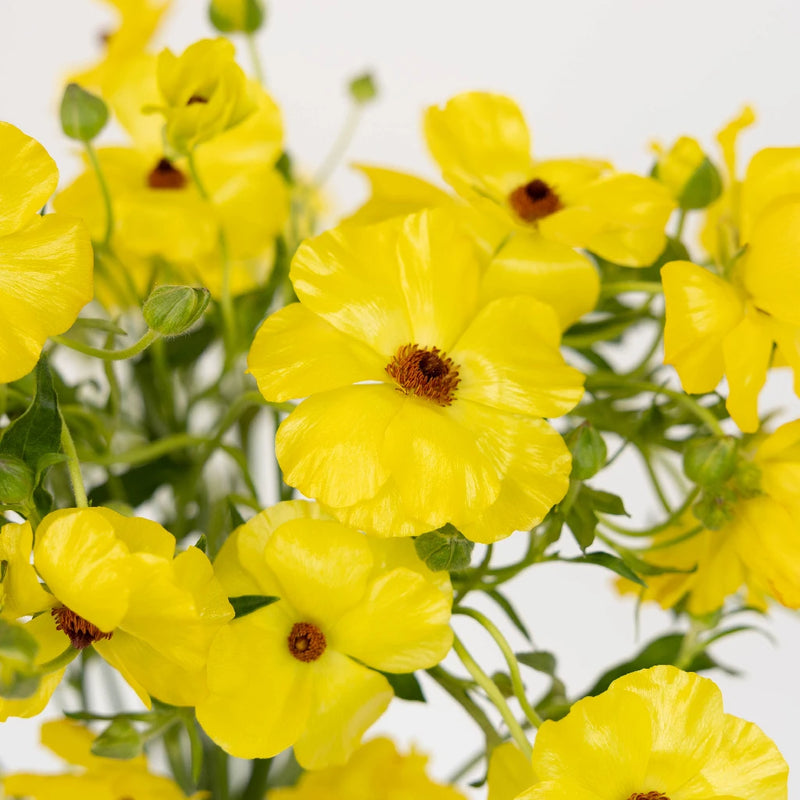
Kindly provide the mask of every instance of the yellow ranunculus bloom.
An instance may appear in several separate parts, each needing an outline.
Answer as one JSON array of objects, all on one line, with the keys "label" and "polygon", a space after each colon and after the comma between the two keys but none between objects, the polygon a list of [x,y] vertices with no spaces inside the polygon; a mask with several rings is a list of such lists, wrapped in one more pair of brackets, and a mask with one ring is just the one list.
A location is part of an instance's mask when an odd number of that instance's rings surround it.
[{"label": "yellow ranunculus bloom", "polygon": [[723,712],[722,694],[712,680],[668,666],[659,666],[620,677],[604,694],[579,700],[561,721],[546,721],[537,733],[533,749],[533,765],[536,781],[518,800],[708,800],[712,798],[758,798],[762,800],[786,800],[788,767],[774,743],[754,724]]},{"label": "yellow ranunculus bloom", "polygon": [[21,378],[33,369],[49,336],[63,333],[72,326],[81,309],[92,299],[92,250],[88,234],[80,220],[61,214],[40,216],[39,212],[55,190],[58,180],[58,171],[54,162],[39,143],[12,125],[0,121],[0,151],[4,155],[0,164],[0,316],[3,322],[0,332],[0,383],[7,383]]},{"label": "yellow ranunculus bloom", "polygon": [[534,161],[531,156],[531,136],[519,107],[510,98],[488,93],[471,92],[454,96],[443,108],[429,107],[424,121],[428,145],[446,180],[467,201],[502,221],[508,232],[536,233],[544,238],[571,247],[585,248],[608,260],[626,266],[645,266],[656,260],[666,244],[664,228],[675,205],[667,189],[655,181],[630,174],[614,173],[608,163],[583,159]]},{"label": "yellow ranunculus bloom", "polygon": [[[795,609],[800,608],[800,498],[796,487],[800,471],[800,420],[780,427],[758,445],[752,457],[752,462],[760,472],[761,495],[733,500],[729,510],[730,519],[717,530],[704,529],[689,538],[664,546],[702,525],[689,513],[680,523],[658,534],[653,541],[654,549],[642,554],[645,560],[659,566],[672,567],[688,571],[647,577],[647,588],[642,592],[643,599],[657,601],[663,608],[670,608],[686,597],[688,610],[698,615],[713,612],[722,606],[726,598],[745,587],[748,604],[766,608],[766,598],[772,597],[784,606]],[[640,593],[640,588],[622,580],[619,584],[624,591]]]},{"label": "yellow ranunculus bloom", "polygon": [[472,243],[446,211],[438,209],[368,227],[342,226],[303,244],[292,262],[291,279],[300,301],[270,316],[257,333],[248,364],[264,396],[271,401],[308,397],[282,424],[276,438],[276,451],[287,482],[322,503],[342,522],[384,536],[415,535],[450,522],[474,541],[492,542],[537,524],[566,491],[571,460],[563,440],[542,418],[558,416],[573,408],[582,395],[583,376],[565,363],[559,351],[560,323],[551,308],[529,296],[505,296],[484,305],[479,302],[481,263]]},{"label": "yellow ranunculus bloom", "polygon": [[351,757],[346,765],[304,773],[295,787],[272,789],[269,794],[270,800],[411,800],[464,800],[464,796],[454,788],[434,782],[427,775],[425,770],[427,757],[416,752],[401,756],[392,740],[385,738],[376,738],[362,745]]},{"label": "yellow ranunculus bloom", "polygon": [[656,144],[653,149],[657,157],[655,172],[655,177],[668,188],[675,199],[679,200],[685,189],[687,184],[705,159],[705,154],[697,141],[690,137],[682,136],[667,150]]},{"label": "yellow ranunculus bloom", "polygon": [[[150,800],[187,800],[175,782],[168,778],[149,773],[144,756],[126,760],[97,757],[90,752],[95,737],[88,729],[74,721],[63,719],[43,723],[41,730],[41,743],[72,766],[70,772],[62,774],[11,773],[2,778],[2,786],[7,796],[22,796],[38,800],[116,800],[120,798],[146,798]],[[192,794],[192,800],[200,800],[209,796],[206,792]]]},{"label": "yellow ranunculus bloom", "polygon": [[[1,536],[15,540],[13,559],[9,560],[4,581],[8,604],[25,616],[46,609],[25,625],[40,645],[39,663],[52,659],[71,646],[80,650],[90,645],[123,675],[145,704],[150,706],[150,695],[173,705],[192,705],[205,691],[205,663],[211,641],[218,631],[234,614],[205,554],[193,547],[174,558],[175,538],[158,524],[142,518],[128,518],[104,508],[58,510],[46,516],[37,528],[33,554],[35,570],[46,584],[48,603],[30,586],[30,567],[21,547],[31,542],[30,525],[4,527]],[[22,597],[29,597],[32,606],[22,610]]]},{"label": "yellow ranunculus bloom", "polygon": [[224,544],[215,562],[215,572],[229,596],[256,595],[279,597],[279,601],[231,622],[220,631],[213,643],[208,662],[208,695],[197,704],[197,717],[207,734],[226,751],[241,758],[270,757],[292,746],[301,765],[312,770],[345,762],[358,745],[365,730],[382,714],[393,696],[389,681],[376,670],[398,673],[433,667],[446,655],[453,641],[449,621],[453,594],[447,572],[432,573],[417,556],[410,540],[375,540],[333,521],[315,504],[291,500],[263,512],[235,531]]},{"label": "yellow ranunculus bloom", "polygon": [[158,58],[157,70],[158,86],[165,105],[158,108],[166,120],[165,136],[168,143],[180,153],[188,153],[202,142],[210,140],[241,123],[256,110],[257,106],[245,74],[235,62],[233,45],[224,38],[200,40],[189,46],[181,56],[176,56],[168,48],[161,52]]}]

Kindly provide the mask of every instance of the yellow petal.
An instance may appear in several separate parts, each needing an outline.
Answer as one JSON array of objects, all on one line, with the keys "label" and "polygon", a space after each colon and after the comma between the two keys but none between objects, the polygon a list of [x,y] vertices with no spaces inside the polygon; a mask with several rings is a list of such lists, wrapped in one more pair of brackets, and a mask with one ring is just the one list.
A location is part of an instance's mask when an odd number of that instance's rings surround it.
[{"label": "yellow petal", "polygon": [[741,320],[744,310],[742,299],[730,284],[701,267],[686,261],[677,261],[666,264],[661,271],[666,307],[665,346],[664,362],[676,368],[685,392],[702,393],[712,391],[720,381],[724,370],[723,341]]},{"label": "yellow petal", "polygon": [[370,190],[370,197],[355,213],[345,219],[344,222],[363,225],[376,223],[398,216],[406,216],[427,208],[446,206],[453,203],[453,198],[437,187],[413,175],[388,169],[361,164],[352,164],[353,168],[363,174],[369,182]]},{"label": "yellow petal", "polygon": [[[770,327],[771,335],[775,342],[777,347],[773,362],[774,367],[785,365],[790,367],[794,374],[794,390],[796,395],[800,396],[800,326],[795,326],[772,319]],[[784,364],[780,363],[782,357]]]},{"label": "yellow petal", "polygon": [[[48,720],[42,724],[40,735],[42,744],[62,759],[73,765],[91,768],[96,768],[108,765],[108,760],[91,754],[91,747],[96,737],[89,729],[75,720],[65,719]],[[125,762],[129,767],[141,769],[146,767],[146,760],[144,756],[139,756]]]},{"label": "yellow petal", "polygon": [[0,173],[0,237],[9,235],[29,224],[55,190],[58,180],[58,171],[55,163],[41,144],[9,123],[0,122],[0,152],[4,153]]},{"label": "yellow petal", "polygon": [[323,662],[328,655],[327,651],[318,662],[308,664],[295,659],[289,652],[287,638],[292,626],[290,619],[279,609],[280,603],[276,603],[257,613],[251,614],[223,628],[212,645],[208,663],[209,695],[196,705],[197,718],[206,733],[227,752],[239,758],[265,758],[274,756],[295,743],[307,726],[314,682],[313,664]]},{"label": "yellow petal", "polygon": [[744,181],[741,188],[741,221],[740,225],[742,242],[750,242],[752,229],[757,225],[761,216],[772,206],[792,197],[797,201],[800,191],[800,148],[790,148],[766,148],[755,154],[749,163]]},{"label": "yellow petal", "polygon": [[716,138],[721,147],[728,176],[728,183],[732,184],[737,181],[736,166],[736,149],[739,134],[755,122],[755,115],[751,107],[745,106],[737,117],[733,119],[718,133]]},{"label": "yellow petal", "polygon": [[372,554],[363,534],[332,521],[303,519],[289,521],[278,527],[267,543],[265,553],[266,562],[282,587],[280,596],[285,598],[304,620],[321,623],[325,628],[362,600],[373,564]]},{"label": "yellow petal", "polygon": [[146,553],[164,559],[172,559],[175,552],[175,537],[159,524],[146,518],[138,517],[129,517],[104,507],[100,506],[92,510],[112,524],[116,536],[125,544],[131,553]]},{"label": "yellow petal", "polygon": [[502,297],[519,294],[529,295],[553,307],[558,317],[561,329],[565,329],[595,307],[599,291],[599,277],[596,269],[588,258],[569,247],[550,241],[532,233],[515,235],[492,259],[481,284],[481,299],[486,302]]},{"label": "yellow petal", "polygon": [[280,425],[276,438],[276,454],[287,483],[297,488],[305,495],[330,506],[345,506],[374,496],[389,477],[391,468],[380,456],[379,449],[388,428],[405,402],[399,392],[386,385],[358,385],[334,390],[309,397]]},{"label": "yellow petal", "polygon": [[387,381],[385,358],[357,340],[343,333],[299,303],[294,303],[271,315],[259,328],[248,357],[249,370],[256,380],[261,393],[270,400],[279,402],[294,398],[299,398],[364,381]]},{"label": "yellow petal", "polygon": [[4,319],[0,333],[0,383],[6,383],[24,376],[35,366],[44,343],[49,336],[63,333],[73,324],[80,311],[92,298],[92,251],[87,232],[80,221],[63,215],[48,215],[44,217],[36,216],[25,226],[0,238],[0,316]]},{"label": "yellow petal", "polygon": [[762,314],[750,307],[741,321],[725,339],[723,345],[725,372],[729,386],[729,395],[725,406],[736,423],[743,432],[752,432],[758,429],[758,395],[766,380],[766,376],[772,352],[772,340],[769,327]]},{"label": "yellow petal", "polygon": [[0,529],[0,562],[6,562],[6,571],[2,582],[3,598],[2,608],[0,614],[5,619],[15,619],[51,609],[54,599],[43,587],[34,568],[30,562],[33,544],[33,532],[29,522],[21,524],[8,523]]},{"label": "yellow petal", "polygon": [[307,726],[295,745],[294,751],[298,761],[305,769],[317,769],[345,763],[359,744],[364,733],[387,708],[394,694],[385,677],[332,650],[328,650],[314,665],[313,698]]},{"label": "yellow petal", "polygon": [[327,232],[301,245],[293,261],[290,275],[298,296],[305,306],[343,332],[364,342],[389,360],[400,345],[436,346],[446,351],[463,331],[476,306],[480,264],[474,242],[463,233],[459,216],[441,208],[367,227],[346,226]]},{"label": "yellow petal", "polygon": [[504,201],[508,193],[518,186],[527,182],[531,167],[531,144],[529,131],[521,111],[514,101],[501,95],[479,92],[469,92],[452,97],[443,108],[429,107],[425,115],[425,135],[428,146],[444,177],[459,193],[471,196],[475,187]]},{"label": "yellow petal", "polygon": [[515,800],[522,791],[532,786],[535,779],[531,761],[519,749],[513,742],[506,742],[492,749],[488,770],[488,800]]}]

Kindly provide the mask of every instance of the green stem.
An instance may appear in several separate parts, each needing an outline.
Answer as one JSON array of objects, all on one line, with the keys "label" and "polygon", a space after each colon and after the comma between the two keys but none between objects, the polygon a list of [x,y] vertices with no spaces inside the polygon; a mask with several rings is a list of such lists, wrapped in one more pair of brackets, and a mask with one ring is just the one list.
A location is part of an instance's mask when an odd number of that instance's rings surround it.
[{"label": "green stem", "polygon": [[70,664],[80,654],[80,650],[70,645],[60,654],[54,658],[36,667],[37,672],[42,675],[46,675],[64,668]]},{"label": "green stem", "polygon": [[265,75],[256,40],[255,34],[251,32],[246,34],[246,40],[255,76],[257,81],[261,86],[265,86]]},{"label": "green stem", "polygon": [[106,217],[106,224],[103,245],[108,248],[113,233],[114,223],[114,218],[113,209],[110,192],[96,152],[91,142],[86,140],[85,147],[89,159],[97,178],[104,204]]},{"label": "green stem", "polygon": [[173,451],[207,444],[209,439],[184,433],[180,433],[159,440],[150,444],[129,450],[123,453],[98,455],[87,454],[82,458],[86,462],[106,466],[119,464],[136,465],[147,463]]},{"label": "green stem", "polygon": [[61,442],[62,448],[67,458],[67,466],[69,473],[76,504],[77,508],[85,508],[89,505],[81,472],[80,465],[74,441],[67,425],[61,414],[62,427],[61,434]]},{"label": "green stem", "polygon": [[471,617],[484,627],[487,632],[491,635],[503,654],[509,669],[513,691],[526,717],[532,726],[536,728],[540,727],[543,721],[527,699],[518,662],[510,645],[500,631],[490,619],[480,612],[472,609],[464,608],[454,608],[452,612]]},{"label": "green stem", "polygon": [[687,215],[686,209],[681,209],[678,216],[677,223],[674,235],[674,239],[681,240]]},{"label": "green stem", "polygon": [[228,754],[219,747],[215,746],[213,752],[213,791],[212,795],[215,800],[229,800]]},{"label": "green stem", "polygon": [[56,343],[86,355],[109,361],[125,360],[137,355],[143,351],[159,338],[160,334],[153,330],[148,330],[138,341],[129,347],[121,350],[108,350],[91,346],[59,335],[50,337]]},{"label": "green stem", "polygon": [[313,177],[312,184],[314,188],[319,189],[326,183],[350,146],[358,126],[361,117],[362,105],[353,102],[349,109],[343,125],[329,152]]},{"label": "green stem", "polygon": [[644,449],[638,448],[651,484],[663,508],[667,514],[672,514],[672,508],[662,486],[657,474],[651,461]]},{"label": "green stem", "polygon": [[699,494],[699,488],[696,487],[693,491],[688,494],[681,506],[677,509],[664,521],[647,529],[637,530],[631,530],[619,525],[611,520],[605,517],[601,520],[603,525],[614,532],[633,537],[648,537],[674,526],[677,522],[689,508]]},{"label": "green stem", "polygon": [[530,760],[532,753],[532,749],[522,727],[514,716],[499,688],[474,660],[459,639],[455,636],[453,646],[454,650],[477,685],[481,687],[491,702],[496,707],[507,726],[511,735],[525,756]]},{"label": "green stem", "polygon": [[240,800],[262,800],[266,792],[269,774],[272,763],[272,759],[254,759],[252,763],[251,773],[247,784],[242,792]]},{"label": "green stem", "polygon": [[600,292],[602,297],[616,296],[616,295],[627,292],[642,292],[653,295],[660,294],[663,290],[661,282],[639,281],[628,280],[630,281],[622,281],[610,282],[602,286]]}]

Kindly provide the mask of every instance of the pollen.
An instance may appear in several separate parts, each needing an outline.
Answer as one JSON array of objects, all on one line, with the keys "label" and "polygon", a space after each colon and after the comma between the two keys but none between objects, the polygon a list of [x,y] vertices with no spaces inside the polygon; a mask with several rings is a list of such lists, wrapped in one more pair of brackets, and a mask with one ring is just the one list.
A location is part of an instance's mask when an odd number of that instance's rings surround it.
[{"label": "pollen", "polygon": [[75,649],[82,650],[99,640],[112,638],[113,632],[106,633],[101,631],[93,624],[66,607],[62,606],[50,610],[56,621],[56,628],[64,633],[69,639],[71,644]]},{"label": "pollen", "polygon": [[157,189],[181,189],[186,185],[187,181],[186,176],[174,166],[170,160],[166,158],[161,158],[151,172],[148,174],[147,183],[150,188]]},{"label": "pollen", "polygon": [[430,401],[440,406],[448,406],[452,404],[460,379],[457,367],[452,360],[436,347],[424,348],[416,344],[408,344],[400,347],[386,369],[387,374],[398,384],[398,389],[406,394],[412,394]]},{"label": "pollen", "polygon": [[627,800],[670,800],[664,793],[657,791],[651,791],[646,793],[633,793]]},{"label": "pollen", "polygon": [[288,644],[289,652],[297,659],[304,662],[310,662],[315,661],[321,657],[325,650],[327,645],[326,639],[322,631],[312,623],[302,622],[294,624],[288,638]]},{"label": "pollen", "polygon": [[535,222],[556,212],[563,208],[560,198],[550,185],[539,179],[535,179],[515,189],[509,196],[509,202],[512,208],[519,218],[525,222]]}]

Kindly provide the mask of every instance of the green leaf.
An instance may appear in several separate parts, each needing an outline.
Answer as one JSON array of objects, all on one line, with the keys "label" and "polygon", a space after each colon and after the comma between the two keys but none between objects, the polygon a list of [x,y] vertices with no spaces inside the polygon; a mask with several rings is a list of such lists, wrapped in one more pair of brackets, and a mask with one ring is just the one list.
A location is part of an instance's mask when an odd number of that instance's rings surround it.
[{"label": "green leaf", "polygon": [[32,470],[36,471],[41,457],[50,454],[60,452],[62,423],[52,376],[46,359],[42,357],[36,368],[36,391],[31,404],[25,412],[6,429],[0,441],[0,454],[15,456],[27,464]]},{"label": "green leaf", "polygon": [[27,664],[32,664],[38,652],[38,644],[35,638],[25,630],[22,626],[2,620],[0,620],[0,659],[9,659]]},{"label": "green leaf", "polygon": [[579,546],[584,550],[590,546],[594,541],[597,522],[597,518],[592,508],[587,503],[581,502],[580,495],[567,513],[566,522]]},{"label": "green leaf", "polygon": [[705,208],[720,196],[722,189],[722,181],[718,170],[706,156],[685,184],[678,200],[680,207],[685,210],[693,210]]},{"label": "green leaf", "polygon": [[118,718],[111,722],[109,726],[93,741],[91,751],[94,755],[106,758],[125,760],[134,758],[140,755],[143,749],[143,742],[141,736],[131,721]]},{"label": "green leaf", "polygon": [[607,449],[603,438],[599,431],[588,422],[584,422],[568,435],[566,442],[572,454],[572,477],[578,480],[585,480],[593,476],[605,465],[607,457]]},{"label": "green leaf", "polygon": [[235,529],[247,523],[239,511],[234,501],[229,496],[227,499],[228,508],[233,529]]},{"label": "green leaf", "polygon": [[619,496],[602,490],[597,490],[587,486],[583,486],[578,502],[588,502],[593,511],[620,516],[629,516],[625,509],[623,501]]},{"label": "green leaf", "polygon": [[487,595],[497,603],[497,604],[505,613],[514,626],[530,641],[530,634],[526,626],[509,601],[500,591],[495,589],[487,591]]},{"label": "green leaf", "polygon": [[628,551],[622,557],[626,564],[639,575],[654,576],[666,574],[691,574],[697,570],[697,564],[687,569],[667,566],[660,566],[646,561],[633,554]]},{"label": "green leaf", "polygon": [[400,699],[415,702],[427,702],[420,684],[414,673],[406,673],[400,674],[383,672],[382,674],[386,677],[393,689],[396,697]]},{"label": "green leaf", "polygon": [[555,673],[557,665],[556,657],[551,653],[547,651],[532,651],[534,652],[518,653],[515,654],[518,662],[538,671],[553,677]]},{"label": "green leaf", "polygon": [[432,571],[456,570],[463,569],[469,566],[474,543],[468,540],[452,525],[448,523],[441,528],[422,534],[414,539],[415,548],[418,555]]},{"label": "green leaf", "polygon": [[195,543],[194,546],[202,552],[205,553],[207,552],[207,538],[206,534],[202,534]]},{"label": "green leaf", "polygon": [[23,460],[11,455],[0,455],[0,504],[8,505],[23,504],[30,498],[34,488],[34,472]]},{"label": "green leaf", "polygon": [[280,598],[275,596],[249,595],[230,597],[228,599],[234,610],[236,619],[243,617],[272,604],[280,600]]},{"label": "green leaf", "polygon": [[645,582],[619,557],[606,552],[591,552],[578,557],[563,560],[575,563],[583,563],[592,564],[604,567],[633,582],[641,586],[646,587]]}]

